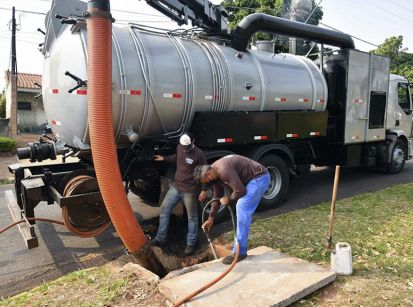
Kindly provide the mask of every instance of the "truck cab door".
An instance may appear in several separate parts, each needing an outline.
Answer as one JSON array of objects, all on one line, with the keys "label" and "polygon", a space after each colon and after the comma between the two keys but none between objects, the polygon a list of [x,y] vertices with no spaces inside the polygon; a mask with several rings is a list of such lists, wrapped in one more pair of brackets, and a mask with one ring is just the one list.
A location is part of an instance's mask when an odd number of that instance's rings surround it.
[{"label": "truck cab door", "polygon": [[405,82],[398,82],[397,89],[397,93],[398,105],[399,107],[396,114],[396,128],[400,129],[404,131],[408,137],[412,137],[412,132],[413,112],[411,94],[409,83]]}]

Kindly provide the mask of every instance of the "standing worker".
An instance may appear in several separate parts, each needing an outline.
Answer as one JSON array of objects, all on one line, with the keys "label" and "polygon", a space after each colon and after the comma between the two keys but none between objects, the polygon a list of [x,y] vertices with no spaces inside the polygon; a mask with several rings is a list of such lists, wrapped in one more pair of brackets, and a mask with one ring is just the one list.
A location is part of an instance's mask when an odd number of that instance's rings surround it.
[{"label": "standing worker", "polygon": [[[195,167],[206,163],[205,157],[200,149],[194,145],[194,141],[189,134],[183,134],[180,138],[175,154],[168,156],[154,155],[154,161],[164,161],[177,164],[177,169],[175,175],[175,181],[168,191],[162,203],[159,221],[159,226],[157,234],[155,238],[151,240],[151,244],[155,246],[161,246],[166,244],[168,228],[169,228],[170,216],[173,210],[179,202],[183,202],[188,216],[188,224],[187,245],[185,249],[185,255],[190,255],[194,253],[197,240],[198,228],[198,207],[196,194],[197,188],[197,184],[194,179],[193,174]],[[204,187],[198,197],[198,201],[203,202],[206,198],[206,192]]]},{"label": "standing worker", "polygon": [[[226,207],[232,201],[237,200],[236,208],[237,222],[237,239],[240,249],[239,262],[247,257],[247,245],[251,220],[254,213],[263,195],[270,185],[270,175],[264,166],[248,158],[238,155],[228,155],[218,160],[211,165],[204,165],[196,167],[194,173],[195,180],[205,185],[211,182],[213,189],[213,197],[221,199],[213,203],[208,220],[201,227],[206,231],[210,231],[213,224],[215,215],[219,207],[220,203]],[[235,243],[234,241],[233,251],[233,255],[225,257],[222,262],[225,264],[231,264],[235,256]],[[224,196],[225,188],[230,188],[231,192],[229,196]]]}]

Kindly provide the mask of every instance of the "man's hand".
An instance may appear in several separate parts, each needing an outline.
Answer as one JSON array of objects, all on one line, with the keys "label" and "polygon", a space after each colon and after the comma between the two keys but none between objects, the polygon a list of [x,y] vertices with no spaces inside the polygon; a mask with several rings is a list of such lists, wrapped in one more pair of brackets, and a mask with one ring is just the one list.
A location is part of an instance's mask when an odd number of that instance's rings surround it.
[{"label": "man's hand", "polygon": [[220,202],[223,206],[227,206],[229,204],[230,200],[228,196],[223,196],[225,197],[220,198]]},{"label": "man's hand", "polygon": [[209,232],[211,229],[213,225],[214,221],[215,220],[211,217],[209,217],[204,223],[202,226],[202,228],[205,232]]},{"label": "man's hand", "polygon": [[198,201],[201,202],[201,203],[205,201],[207,197],[207,195],[206,191],[201,191],[198,198]]},{"label": "man's hand", "polygon": [[160,155],[154,155],[154,157],[153,157],[155,161],[164,161],[164,157]]}]

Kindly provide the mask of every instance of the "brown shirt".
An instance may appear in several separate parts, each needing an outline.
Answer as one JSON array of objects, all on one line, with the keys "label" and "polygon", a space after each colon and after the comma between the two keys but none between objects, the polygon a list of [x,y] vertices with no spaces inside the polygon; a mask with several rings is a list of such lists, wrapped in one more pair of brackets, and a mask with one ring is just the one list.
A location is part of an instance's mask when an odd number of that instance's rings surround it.
[{"label": "brown shirt", "polygon": [[[251,159],[235,154],[226,156],[218,160],[211,165],[212,169],[217,172],[219,178],[213,184],[213,194],[214,198],[220,198],[224,196],[225,188],[229,188],[232,192],[229,196],[230,200],[237,200],[246,194],[246,186],[250,180],[258,176],[267,172],[266,168],[259,163]],[[214,217],[219,206],[219,201],[212,204],[210,216]]]},{"label": "brown shirt", "polygon": [[206,164],[206,160],[204,155],[200,149],[194,145],[192,149],[185,151],[183,146],[179,144],[176,150],[176,154],[171,155],[165,157],[165,161],[171,163],[176,162],[177,168],[175,175],[175,180],[174,185],[176,189],[180,192],[194,192],[197,188],[197,183],[195,182],[193,173],[196,166]]}]

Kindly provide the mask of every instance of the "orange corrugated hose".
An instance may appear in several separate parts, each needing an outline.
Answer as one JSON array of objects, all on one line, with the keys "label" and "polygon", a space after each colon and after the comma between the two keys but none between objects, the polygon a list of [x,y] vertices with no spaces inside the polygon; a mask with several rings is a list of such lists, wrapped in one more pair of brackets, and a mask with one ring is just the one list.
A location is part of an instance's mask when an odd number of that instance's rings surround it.
[{"label": "orange corrugated hose", "polygon": [[87,20],[88,58],[88,114],[90,139],[94,166],[99,187],[107,210],[118,234],[129,252],[138,252],[145,244],[147,239],[143,232],[134,215],[125,192],[118,164],[117,154],[112,125],[112,41],[111,34],[112,30],[111,19],[94,13],[101,14],[101,10],[90,6],[88,10],[89,15]]}]

